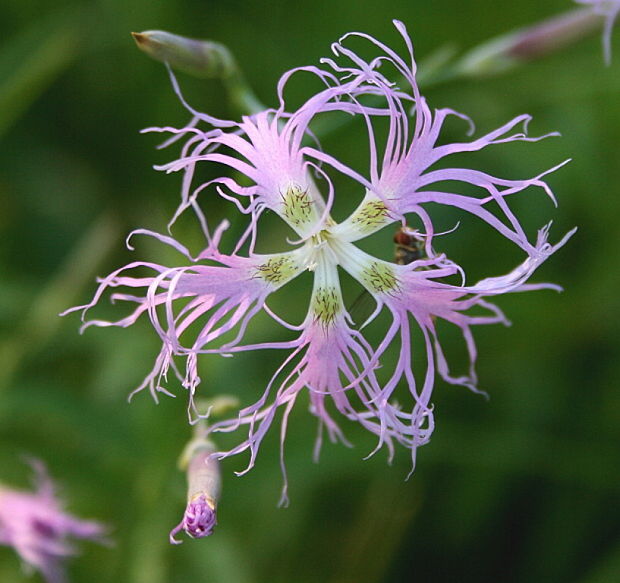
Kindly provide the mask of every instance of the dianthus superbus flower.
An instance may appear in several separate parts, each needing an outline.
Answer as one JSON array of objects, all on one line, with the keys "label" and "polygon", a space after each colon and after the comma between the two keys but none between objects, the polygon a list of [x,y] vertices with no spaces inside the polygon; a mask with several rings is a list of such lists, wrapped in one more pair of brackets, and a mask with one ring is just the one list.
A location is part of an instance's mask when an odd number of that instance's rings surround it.
[{"label": "dianthus superbus flower", "polygon": [[76,550],[68,538],[87,539],[102,542],[105,531],[104,527],[96,522],[78,519],[63,511],[62,506],[55,494],[53,485],[41,462],[32,459],[31,463],[36,473],[36,488],[34,492],[19,491],[0,485],[0,544],[13,547],[27,566],[40,572],[48,583],[61,583],[66,581],[63,563],[68,557],[76,554]]},{"label": "dianthus superbus flower", "polygon": [[[390,458],[397,442],[409,449],[414,460],[417,447],[428,442],[435,425],[431,397],[437,374],[447,381],[477,390],[473,326],[507,321],[488,299],[499,294],[556,286],[527,283],[534,270],[570,236],[553,245],[548,240],[549,225],[542,225],[532,241],[509,205],[511,198],[533,186],[554,197],[544,178],[555,167],[527,180],[498,177],[482,171],[450,165],[451,156],[509,142],[536,142],[526,132],[529,116],[521,115],[477,139],[439,146],[438,139],[446,116],[466,117],[448,108],[432,112],[418,90],[412,44],[402,23],[395,23],[408,49],[408,61],[374,38],[360,34],[380,55],[366,62],[346,46],[350,34],[332,47],[338,60],[325,59],[326,69],[307,67],[285,74],[278,87],[280,106],[235,122],[217,119],[190,109],[195,117],[186,128],[150,128],[187,138],[180,158],[161,168],[185,173],[179,213],[192,206],[206,230],[207,247],[195,257],[173,237],[139,229],[181,253],[182,266],[167,266],[136,261],[103,278],[93,300],[83,310],[92,308],[109,288],[125,288],[111,297],[137,305],[131,314],[115,322],[91,320],[84,325],[128,327],[145,313],[162,340],[162,350],[144,384],[154,396],[167,390],[160,384],[171,365],[193,398],[199,383],[198,358],[210,354],[232,355],[245,350],[284,349],[283,361],[256,402],[240,410],[237,417],[212,424],[208,431],[233,431],[246,426],[248,435],[236,447],[216,454],[221,458],[249,450],[249,470],[253,465],[262,440],[281,410],[281,444],[285,437],[289,413],[301,391],[308,391],[311,411],[332,440],[345,440],[336,414],[355,422],[377,436],[377,449],[386,445]],[[523,262],[507,274],[467,284],[463,267],[435,250],[437,234],[428,204],[449,206],[480,219],[523,252]],[[356,117],[367,130],[370,165],[363,174],[321,149],[309,128],[315,118],[336,110]],[[403,225],[414,220],[420,225],[419,236],[424,242],[424,255],[404,266],[368,255],[356,243],[390,224]],[[348,312],[340,283],[339,269],[347,272],[375,299],[376,307],[368,322],[385,309],[392,320],[378,344],[373,344]],[[306,318],[296,325],[284,321],[267,306],[268,298],[306,270],[314,275]],[[210,234],[202,204],[219,195],[249,218],[247,230],[230,254],[220,249],[226,221]],[[297,235],[288,250],[268,255],[255,252],[255,239],[261,236],[261,214],[268,209],[280,217]],[[460,328],[469,356],[469,370],[458,376],[450,371],[435,325],[441,319]],[[325,87],[293,112],[287,111],[283,91],[292,73],[301,70],[319,77]],[[284,341],[275,336],[255,344],[243,343],[251,319],[263,309],[276,323],[296,332],[296,339]],[[360,203],[350,215],[338,223],[332,215],[333,200],[339,195],[330,178],[335,172],[345,177],[359,194]],[[195,168],[201,164],[232,169],[209,183],[194,185]],[[392,345],[400,352],[394,367],[387,371],[382,358]],[[390,64],[405,84],[398,88],[385,72]],[[422,330],[422,345],[412,342],[412,323]],[[388,124],[387,139],[379,140],[375,124]],[[174,357],[185,358],[185,371],[178,370]]]}]

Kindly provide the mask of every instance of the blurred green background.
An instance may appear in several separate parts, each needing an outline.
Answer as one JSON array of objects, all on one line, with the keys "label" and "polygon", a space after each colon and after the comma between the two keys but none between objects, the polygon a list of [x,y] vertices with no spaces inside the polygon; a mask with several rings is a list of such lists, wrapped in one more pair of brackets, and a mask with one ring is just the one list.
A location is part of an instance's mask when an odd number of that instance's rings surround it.
[{"label": "blurred green background", "polygon": [[[530,177],[570,156],[574,161],[548,178],[561,203],[557,210],[537,191],[520,197],[515,206],[531,228],[553,219],[552,242],[576,224],[579,233],[538,272],[533,281],[553,281],[565,287],[564,293],[540,292],[498,299],[513,326],[477,329],[480,386],[491,394],[490,401],[438,381],[434,396],[437,427],[431,443],[419,451],[416,473],[405,483],[409,465],[406,450],[388,468],[384,451],[363,462],[375,441],[356,425],[342,424],[354,448],[326,443],[319,464],[310,461],[316,425],[301,401],[292,417],[286,449],[291,501],[289,509],[276,509],[281,485],[276,428],[262,447],[256,468],[244,477],[234,477],[246,461],[235,457],[223,463],[224,487],[216,533],[208,539],[170,546],[167,531],[179,521],[185,505],[185,478],[176,468],[176,459],[189,435],[183,390],[170,380],[178,399],[163,398],[157,407],[144,392],[127,405],[126,397],[150,369],[159,342],[145,320],[128,330],[92,329],[78,336],[78,316],[56,317],[66,307],[87,301],[95,289],[94,278],[136,258],[171,264],[179,258],[153,241],[139,240],[134,254],[124,248],[123,237],[137,226],[162,231],[178,201],[180,176],[154,172],[150,166],[173,159],[175,150],[155,151],[159,136],[138,134],[146,125],[181,125],[189,119],[172,92],[165,69],[136,50],[129,31],[158,29],[221,41],[232,49],[261,100],[274,106],[274,84],[286,69],[317,62],[341,34],[353,30],[365,31],[402,50],[390,20],[397,17],[407,23],[420,60],[446,44],[463,50],[493,36],[572,8],[571,2],[418,0],[284,2],[109,0],[90,2],[0,0],[0,382],[0,480],[25,487],[29,470],[19,461],[24,452],[45,459],[73,513],[105,522],[113,529],[114,548],[84,544],[84,554],[70,564],[71,581],[151,583],[296,583],[513,582],[612,583],[620,580],[619,443],[620,438],[618,255],[620,243],[620,44],[616,37],[613,65],[604,67],[599,36],[594,36],[557,55],[496,78],[443,85],[426,91],[431,107],[452,107],[473,117],[480,135],[525,112],[533,115],[532,135],[559,130],[563,136],[535,144],[497,146],[467,159],[475,167],[509,178]],[[267,353],[204,361],[205,390],[238,394],[244,403],[255,401],[282,355]],[[488,228],[467,220],[452,244],[476,277],[506,272],[520,258],[498,252]],[[189,99],[196,108],[225,118],[231,115],[221,83],[178,76]],[[324,149],[360,165],[367,159],[362,130],[350,128],[325,139]],[[0,546],[0,582],[40,580],[24,575],[12,550]],[[202,242],[196,224],[183,220],[174,234],[196,252]],[[455,120],[447,124],[443,140],[463,140],[464,125]],[[96,312],[99,317],[119,317],[120,308],[104,304]],[[390,232],[372,244],[391,255]],[[462,351],[457,338],[445,342],[448,355]],[[280,332],[265,322],[263,337],[278,339]],[[456,215],[433,209],[449,228]],[[305,95],[303,81],[296,80],[292,94]],[[229,207],[212,211],[219,218]]]}]

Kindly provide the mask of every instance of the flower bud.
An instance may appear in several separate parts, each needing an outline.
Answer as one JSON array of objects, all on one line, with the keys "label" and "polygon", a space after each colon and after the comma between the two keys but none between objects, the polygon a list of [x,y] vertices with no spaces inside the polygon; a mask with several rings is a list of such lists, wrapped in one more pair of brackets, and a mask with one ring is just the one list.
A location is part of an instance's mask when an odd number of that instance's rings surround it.
[{"label": "flower bud", "polygon": [[192,39],[172,34],[168,32],[155,30],[132,34],[139,48],[154,59],[165,63],[173,69],[180,70],[199,78],[216,78],[221,79],[229,95],[231,103],[244,115],[253,114],[264,110],[265,106],[259,101],[245,79],[232,54],[226,46],[213,41]]},{"label": "flower bud", "polygon": [[189,443],[181,459],[181,463],[187,470],[188,489],[187,496],[187,504],[182,521],[170,532],[170,543],[177,544],[183,542],[174,538],[177,533],[183,530],[192,538],[201,538],[211,535],[217,522],[216,517],[216,510],[221,488],[221,482],[219,462],[210,455],[215,451],[212,443],[204,439],[195,439]]},{"label": "flower bud", "polygon": [[499,73],[529,61],[540,58],[569,46],[599,28],[602,22],[600,15],[586,9],[580,9],[561,14],[531,26],[495,38],[473,49],[464,55],[456,65],[457,73],[467,76],[480,76]]},{"label": "flower bud", "polygon": [[131,33],[138,47],[155,60],[168,63],[172,68],[181,70],[197,77],[206,78],[225,78],[231,76],[236,70],[236,63],[231,53],[224,45],[211,41],[191,39],[164,31],[153,30],[139,33]]}]

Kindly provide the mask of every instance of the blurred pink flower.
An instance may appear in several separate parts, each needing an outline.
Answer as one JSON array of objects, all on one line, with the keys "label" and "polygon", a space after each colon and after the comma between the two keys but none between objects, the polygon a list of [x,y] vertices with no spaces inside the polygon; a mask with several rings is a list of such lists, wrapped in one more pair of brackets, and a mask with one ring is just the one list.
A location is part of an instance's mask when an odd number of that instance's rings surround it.
[{"label": "blurred pink flower", "polygon": [[105,530],[101,524],[91,521],[80,520],[63,511],[62,506],[55,494],[53,484],[47,474],[42,462],[35,460],[30,461],[36,475],[35,492],[24,492],[5,487],[0,485],[0,544],[13,547],[27,567],[40,571],[48,583],[62,583],[66,580],[63,562],[67,557],[77,554],[75,547],[68,541],[69,537],[103,542]]}]

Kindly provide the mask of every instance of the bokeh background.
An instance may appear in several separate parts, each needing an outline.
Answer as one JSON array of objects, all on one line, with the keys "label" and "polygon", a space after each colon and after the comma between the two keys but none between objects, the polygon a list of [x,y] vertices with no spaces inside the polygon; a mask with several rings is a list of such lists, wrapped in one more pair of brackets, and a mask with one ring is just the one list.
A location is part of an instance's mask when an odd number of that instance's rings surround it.
[{"label": "bokeh background", "polygon": [[[356,426],[343,424],[354,449],[326,443],[318,465],[310,460],[316,424],[300,402],[291,420],[286,449],[292,503],[288,509],[276,508],[281,485],[276,430],[264,444],[255,470],[237,479],[246,461],[237,457],[223,462],[224,488],[216,533],[208,539],[170,546],[167,531],[179,521],[185,504],[185,477],[175,468],[178,455],[189,437],[183,390],[170,380],[178,399],[164,398],[156,406],[145,392],[128,404],[125,398],[149,370],[159,343],[146,321],[127,330],[91,329],[78,336],[78,317],[57,318],[58,311],[91,298],[95,278],[136,257],[170,264],[180,258],[152,241],[141,240],[133,254],[124,248],[124,235],[137,226],[162,231],[178,201],[180,176],[154,172],[151,165],[171,160],[175,152],[154,150],[159,137],[137,133],[146,125],[182,125],[188,117],[173,94],[165,69],[136,50],[129,31],[159,29],[221,41],[232,49],[260,99],[273,106],[276,79],[290,67],[316,63],[343,32],[360,29],[401,48],[391,18],[407,23],[420,60],[446,45],[465,50],[486,39],[573,7],[569,1],[417,0],[287,2],[106,0],[88,2],[0,0],[0,481],[26,487],[29,473],[19,456],[29,453],[46,461],[73,513],[109,523],[115,544],[111,549],[88,544],[70,566],[72,582],[186,583],[294,583],[514,582],[611,583],[620,580],[619,492],[619,393],[620,105],[620,46],[617,36],[612,66],[604,66],[598,34],[567,50],[504,75],[428,88],[431,107],[452,107],[473,117],[481,134],[524,112],[534,115],[531,134],[559,131],[563,135],[537,144],[500,145],[463,161],[503,177],[529,177],[569,157],[574,161],[548,178],[561,203],[558,210],[538,191],[520,197],[515,206],[531,229],[553,218],[553,241],[576,224],[579,233],[535,275],[535,281],[558,282],[566,291],[519,294],[498,301],[514,325],[477,329],[480,383],[490,400],[438,381],[434,396],[437,427],[431,443],[419,451],[417,471],[408,482],[409,459],[404,450],[388,468],[384,451],[363,462],[375,441]],[[206,391],[232,393],[249,403],[260,393],[281,355],[265,353],[236,360],[205,360]],[[477,221],[466,221],[450,244],[477,277],[505,272],[517,261]],[[221,83],[179,76],[189,99],[199,109],[221,117],[233,116]],[[351,127],[326,137],[324,148],[361,166],[366,158],[362,129]],[[24,573],[14,553],[0,547],[0,582],[40,581]],[[202,238],[196,224],[183,220],[174,233],[195,251]],[[447,124],[443,140],[462,140],[465,127],[456,120]],[[372,244],[387,257],[393,252],[387,231]],[[261,321],[257,332],[276,339],[281,332]],[[452,226],[456,216],[435,208],[438,221]],[[100,306],[99,317],[119,317],[118,307]],[[456,338],[447,340],[446,352],[458,355],[462,348]],[[304,96],[304,83],[297,80],[292,91]],[[285,236],[274,226],[274,242]],[[213,217],[229,209],[214,207]]]}]

